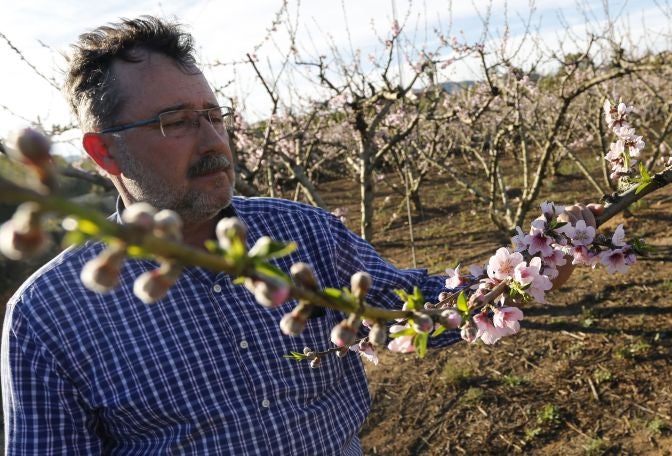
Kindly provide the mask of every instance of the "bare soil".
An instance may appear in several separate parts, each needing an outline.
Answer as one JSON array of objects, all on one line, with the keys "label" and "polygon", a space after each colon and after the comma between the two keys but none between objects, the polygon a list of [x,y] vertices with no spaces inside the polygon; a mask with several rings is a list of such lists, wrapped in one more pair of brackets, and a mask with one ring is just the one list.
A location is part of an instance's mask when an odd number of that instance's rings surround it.
[{"label": "bare soil", "polygon": [[[367,365],[373,405],[371,414],[360,431],[366,455],[512,454],[567,455],[672,455],[672,230],[672,188],[665,188],[634,205],[627,217],[619,215],[604,227],[611,228],[624,222],[627,235],[640,237],[658,248],[647,258],[640,258],[627,275],[606,273],[606,269],[577,269],[566,286],[548,296],[548,305],[533,304],[526,307],[522,332],[493,346],[461,343],[445,349],[431,350],[423,360],[411,355],[382,354],[379,366]],[[483,264],[498,247],[509,244],[468,195],[456,191],[448,181],[437,176],[426,189],[423,200],[426,205],[424,219],[412,218],[418,266],[437,273],[457,262]],[[378,191],[375,247],[399,267],[412,267],[408,218],[399,196],[382,186]],[[582,183],[580,175],[557,176],[550,199],[561,204],[600,198]],[[351,184],[341,182],[325,184],[321,189],[332,205],[348,208],[349,226],[358,232],[357,188]]]}]

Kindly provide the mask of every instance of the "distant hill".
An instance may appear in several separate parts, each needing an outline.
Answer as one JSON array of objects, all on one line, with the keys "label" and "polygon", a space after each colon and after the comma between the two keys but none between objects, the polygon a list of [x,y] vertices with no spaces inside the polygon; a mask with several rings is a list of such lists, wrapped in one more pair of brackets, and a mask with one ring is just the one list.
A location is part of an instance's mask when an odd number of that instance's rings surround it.
[{"label": "distant hill", "polygon": [[[439,83],[440,87],[447,93],[453,93],[461,89],[469,87],[475,84],[477,81],[469,80],[465,80],[463,81],[446,81]],[[426,87],[412,91],[416,94],[420,94],[426,91],[427,87]]]}]

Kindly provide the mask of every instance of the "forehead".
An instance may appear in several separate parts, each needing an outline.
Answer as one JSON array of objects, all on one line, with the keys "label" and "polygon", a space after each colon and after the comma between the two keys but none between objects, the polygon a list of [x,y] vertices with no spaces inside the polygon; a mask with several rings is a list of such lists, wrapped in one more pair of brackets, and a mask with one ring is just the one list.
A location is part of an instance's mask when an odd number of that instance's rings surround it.
[{"label": "forehead", "polygon": [[202,73],[196,68],[184,68],[172,59],[161,54],[151,53],[140,54],[141,62],[135,62],[117,61],[111,66],[120,95],[123,99],[122,115],[154,115],[168,108],[179,106],[199,108],[215,105],[217,99]]}]

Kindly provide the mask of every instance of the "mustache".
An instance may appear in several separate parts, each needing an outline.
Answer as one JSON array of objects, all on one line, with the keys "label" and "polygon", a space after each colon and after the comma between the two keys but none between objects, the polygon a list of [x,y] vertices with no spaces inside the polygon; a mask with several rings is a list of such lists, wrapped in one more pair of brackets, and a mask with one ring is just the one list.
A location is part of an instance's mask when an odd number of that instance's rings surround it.
[{"label": "mustache", "polygon": [[188,169],[187,176],[189,178],[194,178],[211,172],[225,170],[231,168],[231,163],[229,159],[222,155],[206,155]]}]

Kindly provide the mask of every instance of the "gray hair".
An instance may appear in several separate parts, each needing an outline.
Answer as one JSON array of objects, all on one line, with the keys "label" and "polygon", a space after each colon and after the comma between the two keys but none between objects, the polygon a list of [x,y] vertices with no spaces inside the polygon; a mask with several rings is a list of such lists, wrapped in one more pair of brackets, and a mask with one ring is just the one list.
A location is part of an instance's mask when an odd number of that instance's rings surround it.
[{"label": "gray hair", "polygon": [[142,61],[142,57],[139,52],[153,52],[162,54],[173,59],[183,68],[195,68],[196,62],[192,35],[182,30],[180,23],[167,22],[152,16],[143,16],[133,20],[123,19],[119,22],[100,27],[90,32],[80,35],[79,39],[72,47],[72,51],[68,58],[68,67],[65,75],[64,92],[71,109],[84,132],[110,125],[118,114],[125,100],[115,84],[115,76],[110,68],[116,59],[134,63]]}]

